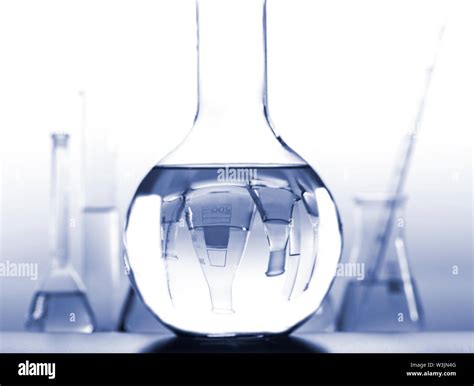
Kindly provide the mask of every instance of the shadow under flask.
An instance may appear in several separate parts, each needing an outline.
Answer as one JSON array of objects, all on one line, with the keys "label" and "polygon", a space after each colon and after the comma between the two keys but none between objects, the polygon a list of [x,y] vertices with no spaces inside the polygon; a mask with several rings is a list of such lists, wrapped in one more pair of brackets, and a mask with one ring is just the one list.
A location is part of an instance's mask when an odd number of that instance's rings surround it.
[{"label": "shadow under flask", "polygon": [[141,299],[157,318],[178,334],[214,337],[273,335],[289,332],[310,317],[320,306],[334,278],[341,252],[342,236],[338,212],[331,195],[316,172],[274,133],[269,120],[266,87],[266,4],[264,0],[197,0],[198,51],[198,107],[193,128],[182,143],[151,170],[140,184],[129,208],[125,232],[126,261],[132,282]]}]

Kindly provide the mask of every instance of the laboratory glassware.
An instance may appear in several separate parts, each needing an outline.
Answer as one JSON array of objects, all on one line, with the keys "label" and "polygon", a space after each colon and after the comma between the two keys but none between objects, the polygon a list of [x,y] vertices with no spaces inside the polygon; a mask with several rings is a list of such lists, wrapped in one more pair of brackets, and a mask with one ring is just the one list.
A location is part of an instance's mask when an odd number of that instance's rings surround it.
[{"label": "laboratory glassware", "polygon": [[323,331],[328,332],[336,330],[336,320],[337,316],[334,302],[332,292],[328,292],[326,296],[320,306],[317,310],[314,316],[312,323],[312,329],[315,331]]},{"label": "laboratory glassware", "polygon": [[30,330],[48,332],[68,332],[89,333],[94,331],[95,321],[81,278],[71,264],[69,250],[69,226],[70,222],[69,215],[69,151],[68,147],[69,135],[62,133],[54,133],[52,137],[53,146],[52,157],[51,192],[51,216],[50,223],[51,253],[52,263],[50,272],[41,286],[35,293],[32,301],[26,326]]},{"label": "laboratory glassware", "polygon": [[132,286],[130,286],[123,305],[119,319],[118,330],[123,332],[146,333],[163,333],[169,331],[165,326],[156,319],[152,312],[149,310],[141,300]]},{"label": "laboratory glassware", "polygon": [[120,214],[116,204],[116,150],[111,140],[108,130],[89,126],[86,120],[86,93],[81,90],[82,112],[82,131],[83,205],[82,209],[84,278],[90,303],[95,315],[97,330],[108,331],[118,329],[118,324],[121,304],[123,300],[126,277],[125,271],[121,257],[122,245]]},{"label": "laboratory glassware", "polygon": [[[394,225],[397,220],[404,224],[401,214],[405,200],[403,194],[405,183],[422,122],[425,106],[437,60],[439,50],[445,30],[445,24],[439,30],[438,40],[433,58],[425,73],[425,83],[412,130],[408,132],[402,144],[401,152],[390,182],[388,193],[362,196],[356,198],[355,202],[358,207],[358,216],[359,238],[354,247],[352,257],[355,263],[365,263],[366,279],[364,283],[350,282],[347,287],[340,312],[339,328],[345,330],[392,330],[419,328],[422,324],[420,302],[416,292],[415,284],[410,272],[405,246],[403,226],[398,226],[394,233]],[[394,246],[396,250],[396,260],[390,257],[390,253]],[[393,324],[395,312],[400,323]],[[379,316],[373,314],[378,307]]]},{"label": "laboratory glassware", "polygon": [[384,257],[390,236],[394,217],[397,211],[398,199],[402,198],[406,180],[416,144],[423,118],[426,104],[426,100],[429,93],[433,75],[436,65],[439,50],[445,30],[445,25],[442,25],[439,31],[438,42],[432,61],[425,71],[425,81],[422,96],[420,99],[412,130],[408,132],[402,143],[399,161],[396,165],[387,192],[393,192],[393,199],[389,201],[388,208],[386,216],[381,216],[379,224],[381,232],[380,239],[377,239],[374,245],[374,258],[371,262],[368,273],[370,277],[375,277],[380,267],[383,263]]},{"label": "laboratory glassware", "polygon": [[334,278],[341,251],[342,237],[338,212],[330,193],[316,172],[276,134],[269,118],[266,85],[266,2],[262,0],[197,0],[198,51],[198,106],[193,128],[184,141],[153,168],[140,184],[129,208],[125,232],[126,261],[132,282],[141,298],[154,315],[176,333],[211,337],[256,336],[286,333],[300,325],[318,309]]},{"label": "laboratory glassware", "polygon": [[[352,279],[347,286],[338,322],[338,329],[345,331],[413,331],[421,329],[423,324],[423,313],[415,281],[411,273],[406,246],[405,235],[406,223],[403,213],[403,208],[406,198],[388,193],[365,193],[355,197],[356,215],[358,233],[351,254],[351,263],[361,264],[367,275],[363,280]],[[373,243],[385,243],[385,250],[384,259],[376,274],[372,273],[373,265]],[[380,218],[385,216],[395,208],[392,218],[391,231],[388,237],[382,234],[380,226]]]},{"label": "laboratory glassware", "polygon": [[330,332],[336,331],[337,314],[332,293],[333,292],[329,291],[322,302],[317,310],[309,320],[298,329],[298,333]]}]

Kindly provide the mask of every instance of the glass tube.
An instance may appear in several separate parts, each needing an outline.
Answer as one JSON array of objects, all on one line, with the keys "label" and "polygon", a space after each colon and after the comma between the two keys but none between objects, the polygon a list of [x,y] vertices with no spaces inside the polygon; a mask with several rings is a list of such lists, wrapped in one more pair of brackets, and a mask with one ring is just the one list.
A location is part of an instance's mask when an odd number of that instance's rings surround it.
[{"label": "glass tube", "polygon": [[83,251],[85,258],[85,279],[90,300],[96,316],[98,329],[105,331],[116,330],[118,324],[120,301],[122,294],[123,271],[120,262],[120,232],[119,227],[120,223],[119,212],[115,207],[85,207],[82,212],[83,220]]},{"label": "glass tube", "polygon": [[89,298],[96,317],[98,330],[107,331],[116,330],[118,326],[121,303],[125,295],[126,277],[121,258],[122,246],[120,228],[120,213],[116,205],[116,150],[110,143],[111,139],[107,130],[89,126],[86,121],[86,97],[85,92],[81,92],[82,104],[82,137],[83,189],[83,207],[82,211],[83,225],[83,259],[85,270],[85,277]]}]

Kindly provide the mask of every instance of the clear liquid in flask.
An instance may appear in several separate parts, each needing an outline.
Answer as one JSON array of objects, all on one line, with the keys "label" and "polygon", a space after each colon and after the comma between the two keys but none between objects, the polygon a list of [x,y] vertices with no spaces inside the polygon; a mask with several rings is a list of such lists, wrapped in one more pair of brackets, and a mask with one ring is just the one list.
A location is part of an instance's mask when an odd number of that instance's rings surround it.
[{"label": "clear liquid in flask", "polygon": [[405,240],[405,223],[403,213],[403,206],[406,198],[402,196],[395,196],[391,193],[375,194],[364,193],[356,197],[358,226],[358,231],[351,255],[351,260],[367,270],[367,275],[361,280],[353,279],[347,283],[337,323],[339,329],[343,331],[369,331],[382,332],[413,331],[420,330],[423,326],[423,311],[415,280],[410,269]]},{"label": "clear liquid in flask", "polygon": [[345,331],[363,331],[386,332],[418,331],[420,328],[420,322],[418,312],[414,315],[409,306],[404,289],[404,284],[402,280],[398,279],[388,279],[384,280],[379,280],[374,283],[364,282],[349,282],[341,313],[339,323],[339,329]]},{"label": "clear liquid in flask", "polygon": [[[341,246],[341,236],[337,211],[329,193],[313,170],[306,166],[268,167],[237,166],[229,167],[155,167],[146,177],[138,189],[129,211],[126,230],[127,261],[131,271],[132,280],[148,308],[167,325],[179,332],[212,336],[285,332],[308,317],[317,309],[332,281]],[[308,211],[306,205],[299,202],[310,195],[319,208]]]},{"label": "clear liquid in flask", "polygon": [[55,292],[38,291],[33,299],[30,312],[30,317],[27,323],[27,328],[32,331],[45,332],[65,332],[91,333],[94,329],[94,322],[91,309],[85,294],[81,291]]}]

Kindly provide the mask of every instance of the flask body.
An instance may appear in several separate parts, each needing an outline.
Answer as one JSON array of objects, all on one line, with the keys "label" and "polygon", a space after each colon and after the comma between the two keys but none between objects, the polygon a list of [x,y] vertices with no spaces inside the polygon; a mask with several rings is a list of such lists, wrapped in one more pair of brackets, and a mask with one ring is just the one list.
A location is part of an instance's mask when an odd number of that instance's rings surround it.
[{"label": "flask body", "polygon": [[140,185],[129,210],[126,228],[127,263],[133,283],[145,304],[164,324],[179,333],[213,336],[262,335],[285,333],[296,327],[316,311],[332,283],[341,251],[341,230],[337,210],[330,194],[318,176],[309,166],[259,165],[220,165],[204,167],[189,166],[160,166],[154,167]]}]

